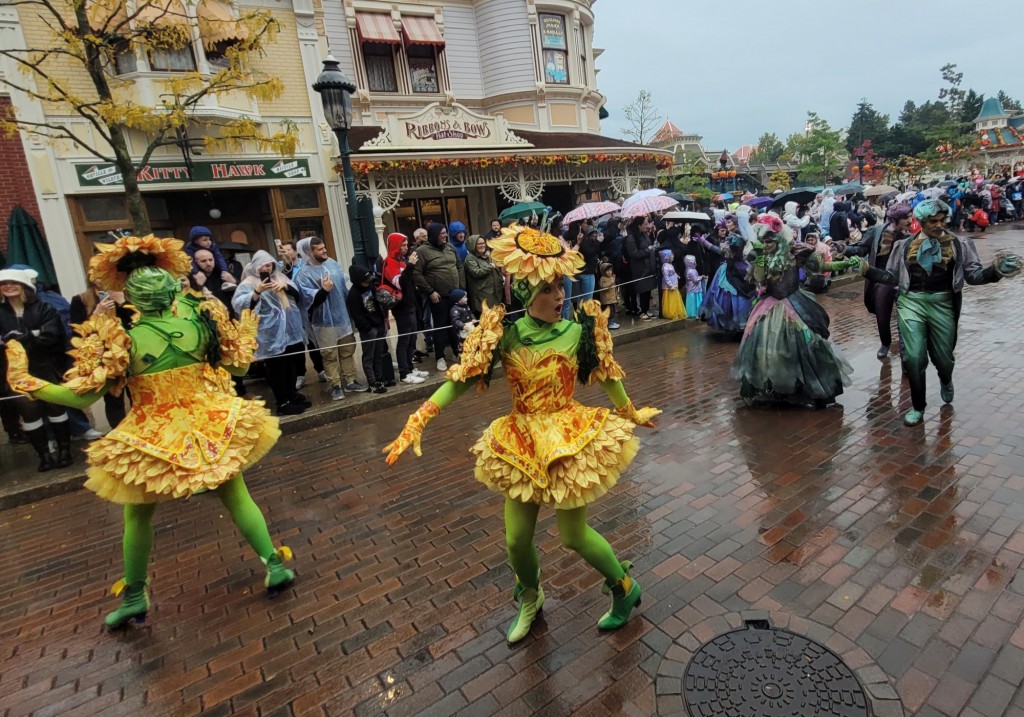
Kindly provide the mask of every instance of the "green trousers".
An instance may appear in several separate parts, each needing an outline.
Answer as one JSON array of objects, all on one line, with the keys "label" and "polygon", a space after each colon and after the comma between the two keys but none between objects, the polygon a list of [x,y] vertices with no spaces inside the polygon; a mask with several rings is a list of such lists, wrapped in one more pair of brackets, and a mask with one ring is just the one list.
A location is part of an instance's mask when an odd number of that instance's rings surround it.
[{"label": "green trousers", "polygon": [[951,383],[955,363],[954,352],[957,340],[957,321],[954,309],[952,293],[900,292],[897,302],[898,323],[904,351],[903,363],[910,387],[912,403],[915,410],[922,411],[926,408],[926,390],[925,373],[929,360],[935,365],[942,385]]}]

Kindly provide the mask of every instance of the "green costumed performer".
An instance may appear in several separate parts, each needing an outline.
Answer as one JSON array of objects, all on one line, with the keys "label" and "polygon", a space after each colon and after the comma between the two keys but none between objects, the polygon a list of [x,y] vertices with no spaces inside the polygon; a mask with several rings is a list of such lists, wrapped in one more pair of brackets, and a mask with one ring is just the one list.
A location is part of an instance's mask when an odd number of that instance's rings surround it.
[{"label": "green costumed performer", "polygon": [[[597,623],[602,630],[622,627],[641,598],[641,586],[627,574],[632,563],[619,561],[607,541],[587,524],[587,506],[610,490],[637,453],[638,440],[633,434],[636,425],[651,426],[658,409],[635,409],[621,383],[624,373],[613,357],[607,318],[596,301],[583,302],[575,321],[560,318],[565,300],[562,277],[573,277],[585,264],[578,252],[565,250],[553,235],[515,225],[490,242],[493,260],[513,277],[513,291],[526,310],[525,315],[506,325],[504,307],[485,308],[479,324],[465,341],[461,363],[448,369],[447,380],[409,419],[398,438],[384,447],[390,465],[409,447],[419,456],[421,435],[428,421],[476,382],[480,392],[489,384],[492,366],[499,357],[512,391],[512,413],[493,421],[471,450],[477,456],[475,478],[505,497],[504,515],[508,558],[517,578],[513,594],[519,610],[505,637],[510,644],[524,639],[544,601],[534,534],[541,505],[555,508],[562,543],[579,554],[605,577],[605,590],[613,595],[611,608]],[[584,384],[599,382],[617,409],[587,407],[574,400],[574,381]]]},{"label": "green costumed performer", "polygon": [[143,622],[149,607],[148,566],[153,540],[152,520],[156,503],[214,489],[240,531],[267,567],[265,585],[271,595],[291,583],[295,575],[281,563],[292,555],[287,547],[274,548],[263,515],[248,493],[241,472],[266,454],[281,434],[276,420],[260,401],[245,401],[234,394],[230,375],[244,375],[256,349],[256,317],[248,311],[235,323],[220,302],[181,293],[177,276],[187,275],[192,265],[179,240],[150,237],[121,237],[113,245],[96,245],[100,252],[90,261],[90,278],[101,290],[124,291],[137,316],[127,329],[114,317],[102,313],[75,327],[79,335],[72,340],[74,363],[59,386],[30,376],[23,346],[13,340],[6,345],[9,385],[20,394],[55,404],[84,409],[108,391],[118,393],[127,385],[133,406],[125,419],[104,437],[88,446],[88,487],[104,499],[124,505],[124,578],[113,587],[114,594],[125,593],[121,606],[104,618],[107,627],[117,628],[132,620]]},{"label": "green costumed performer", "polygon": [[923,227],[921,231],[896,243],[892,248],[887,267],[898,283],[897,313],[899,330],[904,350],[903,363],[911,389],[912,409],[904,415],[904,423],[909,426],[921,424],[926,403],[925,371],[930,359],[939,374],[941,399],[948,404],[954,400],[953,373],[958,321],[961,310],[964,283],[977,285],[996,282],[1005,277],[1016,275],[1021,270],[1021,258],[1010,255],[998,257],[991,266],[983,268],[972,240],[955,235],[945,228],[951,212],[950,207],[939,199],[924,200],[914,208],[914,214]]}]

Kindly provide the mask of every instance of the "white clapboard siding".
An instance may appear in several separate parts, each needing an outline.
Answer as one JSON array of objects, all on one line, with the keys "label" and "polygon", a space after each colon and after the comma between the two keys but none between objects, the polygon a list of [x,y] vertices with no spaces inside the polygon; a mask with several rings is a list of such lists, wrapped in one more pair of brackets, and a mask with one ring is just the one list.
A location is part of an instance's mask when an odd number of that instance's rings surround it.
[{"label": "white clapboard siding", "polygon": [[532,90],[535,86],[535,65],[533,45],[525,0],[483,0],[475,5],[475,11],[481,70],[484,86],[484,94],[489,97],[508,93]]},{"label": "white clapboard siding", "polygon": [[325,31],[328,46],[332,55],[339,61],[340,69],[355,83],[356,75],[349,33],[346,25],[344,9],[340,1],[323,2],[323,14]]},{"label": "white clapboard siding", "polygon": [[484,95],[476,18],[472,7],[448,5],[443,10],[445,45],[450,89],[458,99],[481,99]]}]

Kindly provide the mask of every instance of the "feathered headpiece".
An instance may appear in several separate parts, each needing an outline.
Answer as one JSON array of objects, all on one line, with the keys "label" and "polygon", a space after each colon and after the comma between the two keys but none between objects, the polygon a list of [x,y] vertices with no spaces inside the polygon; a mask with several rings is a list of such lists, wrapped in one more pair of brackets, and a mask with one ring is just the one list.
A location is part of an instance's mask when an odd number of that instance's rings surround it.
[{"label": "feathered headpiece", "polygon": [[124,291],[129,276],[133,270],[145,267],[155,267],[166,271],[176,278],[188,274],[192,263],[190,257],[182,250],[183,242],[173,238],[161,238],[151,234],[144,236],[121,236],[112,244],[95,244],[99,253],[90,259],[89,278],[101,289],[107,291]]}]

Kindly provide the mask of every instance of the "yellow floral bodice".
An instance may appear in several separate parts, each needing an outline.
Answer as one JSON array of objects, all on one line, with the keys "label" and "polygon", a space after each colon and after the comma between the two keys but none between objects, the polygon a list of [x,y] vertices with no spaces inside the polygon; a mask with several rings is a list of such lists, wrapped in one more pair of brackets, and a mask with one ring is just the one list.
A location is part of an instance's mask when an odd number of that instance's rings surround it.
[{"label": "yellow floral bodice", "polygon": [[523,347],[503,355],[503,363],[511,390],[514,413],[552,413],[566,409],[572,404],[578,367],[575,358],[553,349],[539,352]]}]

